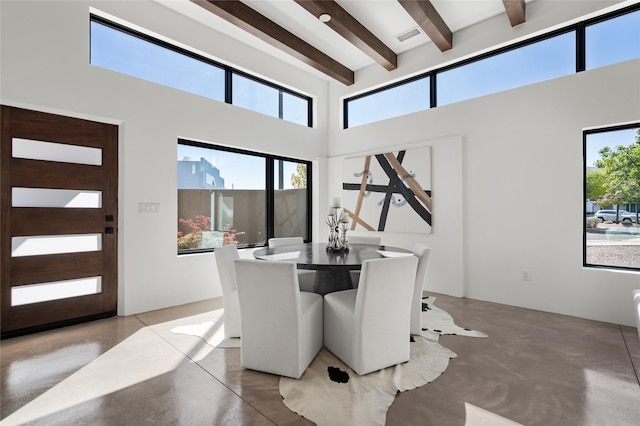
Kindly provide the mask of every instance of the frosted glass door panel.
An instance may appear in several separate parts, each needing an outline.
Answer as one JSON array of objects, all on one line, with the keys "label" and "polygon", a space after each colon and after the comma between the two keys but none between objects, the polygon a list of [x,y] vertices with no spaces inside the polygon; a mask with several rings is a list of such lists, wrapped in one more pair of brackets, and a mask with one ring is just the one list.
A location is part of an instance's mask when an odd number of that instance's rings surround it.
[{"label": "frosted glass door panel", "polygon": [[36,236],[16,237],[12,237],[12,257],[16,257],[40,255],[68,253],[97,251],[101,250],[101,244],[102,234],[81,234],[77,235]]},{"label": "frosted glass door panel", "polygon": [[12,189],[12,207],[43,207],[66,208],[102,208],[102,195],[101,191],[72,190],[16,187]]},{"label": "frosted glass door panel", "polygon": [[11,298],[11,306],[17,306],[41,302],[68,298],[93,294],[97,294],[101,292],[101,277],[92,277],[80,279],[52,282],[12,287]]},{"label": "frosted glass door panel", "polygon": [[12,141],[12,157],[19,158],[81,164],[94,165],[102,166],[102,149],[96,148],[65,144],[14,138]]}]

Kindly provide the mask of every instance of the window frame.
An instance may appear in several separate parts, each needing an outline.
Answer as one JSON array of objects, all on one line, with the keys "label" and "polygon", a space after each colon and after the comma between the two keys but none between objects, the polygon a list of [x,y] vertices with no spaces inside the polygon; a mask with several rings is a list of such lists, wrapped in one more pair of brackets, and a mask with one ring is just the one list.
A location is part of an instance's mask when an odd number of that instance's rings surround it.
[{"label": "window frame", "polygon": [[[266,235],[264,244],[254,243],[238,245],[239,248],[245,248],[264,247],[268,245],[269,238],[275,237],[275,189],[274,178],[276,174],[275,167],[276,161],[285,161],[305,164],[307,168],[307,198],[306,202],[307,214],[306,233],[308,237],[304,242],[312,242],[312,223],[313,209],[312,198],[313,193],[312,178],[313,166],[312,161],[248,150],[240,148],[201,142],[183,138],[178,138],[177,144],[217,151],[221,151],[261,158],[265,159],[265,213],[265,223]],[[190,254],[214,252],[216,248],[204,248],[200,249],[177,250],[178,256]],[[176,185],[176,195],[178,190]]]},{"label": "window frame", "polygon": [[[90,24],[94,22],[131,36],[136,37],[142,40],[160,47],[202,62],[206,64],[223,70],[225,74],[224,82],[224,102],[233,105],[232,101],[233,97],[232,76],[235,74],[252,80],[265,86],[276,89],[280,92],[279,101],[279,109],[280,113],[278,118],[296,124],[300,124],[282,118],[282,92],[304,100],[307,104],[306,112],[307,120],[306,127],[313,127],[313,99],[309,96],[297,92],[272,82],[263,79],[249,73],[218,62],[189,50],[172,44],[166,41],[158,39],[150,35],[140,31],[112,21],[95,13],[90,13]],[[92,45],[91,40],[89,42],[89,49],[91,49]],[[91,39],[91,31],[89,31],[89,36]],[[89,59],[92,55],[89,51]]]},{"label": "window frame", "polygon": [[[588,27],[592,26],[629,14],[636,12],[640,12],[640,4],[637,5],[633,5],[616,11],[611,12],[589,19],[577,24],[579,30],[579,34],[581,38],[582,48],[581,56],[580,60],[583,62],[577,64],[582,67],[578,69],[577,72],[586,71],[586,54],[587,50],[586,41],[586,34]],[[600,67],[595,67],[591,69],[596,69]]]},{"label": "window frame", "polygon": [[[422,73],[414,76],[373,90],[348,98],[349,101],[353,101],[397,88],[416,81],[427,78],[429,79],[430,99],[430,108],[434,107],[432,103],[433,95],[431,91],[433,88],[432,76],[428,73]],[[348,128],[348,108],[347,99],[345,99],[343,105],[343,117],[344,129]]]},{"label": "window frame", "polygon": [[[447,66],[439,68],[433,72],[438,75],[451,70],[460,68],[510,52],[518,50],[545,41],[577,31],[574,27],[566,27],[525,40],[475,56]],[[578,37],[576,33],[576,68],[577,66]],[[476,98],[472,97],[446,104],[446,105]],[[481,97],[500,92],[492,92],[476,97]],[[436,101],[438,96],[437,79],[436,77]],[[524,86],[517,86],[513,88],[504,90],[511,90],[515,88]],[[436,102],[436,107],[440,105]],[[536,83],[526,83],[525,85],[530,84]]]},{"label": "window frame", "polygon": [[634,12],[640,11],[640,4],[635,4],[627,7],[569,25],[552,31],[471,57],[446,66],[436,68],[412,77],[405,79],[352,96],[343,99],[343,129],[349,129],[349,101],[357,100],[404,84],[418,78],[429,77],[431,86],[430,95],[431,109],[439,106],[437,100],[437,77],[441,73],[511,51],[519,49],[551,38],[569,33],[575,32],[576,45],[575,58],[575,73],[586,71],[586,28],[590,26]]},{"label": "window frame", "polygon": [[634,129],[640,129],[640,122],[636,122],[595,128],[583,130],[583,174],[582,211],[583,220],[582,225],[582,235],[583,239],[582,246],[582,264],[583,268],[596,269],[610,269],[634,272],[640,272],[640,265],[634,267],[611,265],[592,264],[587,262],[587,228],[586,223],[587,213],[587,208],[586,204],[587,198],[587,139],[588,135]]}]

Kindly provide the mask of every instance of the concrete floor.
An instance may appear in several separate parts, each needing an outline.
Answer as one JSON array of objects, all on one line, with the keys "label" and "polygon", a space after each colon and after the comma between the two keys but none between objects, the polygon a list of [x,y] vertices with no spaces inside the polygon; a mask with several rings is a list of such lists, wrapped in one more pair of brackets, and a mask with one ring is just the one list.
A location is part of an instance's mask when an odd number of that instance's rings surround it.
[{"label": "concrete floor", "polygon": [[[84,425],[273,425],[312,424],[285,407],[278,392],[278,377],[240,368],[240,349],[214,349],[196,337],[171,333],[174,326],[206,321],[208,311],[221,307],[221,298],[128,317],[117,317],[2,341],[0,345],[1,381],[1,424]],[[640,417],[640,343],[636,329],[479,301],[437,295],[436,305],[450,313],[458,325],[488,333],[488,339],[444,335],[439,342],[458,354],[441,377],[426,386],[399,394],[388,412],[386,425],[495,425],[508,423],[506,419],[525,425],[638,425]]]}]

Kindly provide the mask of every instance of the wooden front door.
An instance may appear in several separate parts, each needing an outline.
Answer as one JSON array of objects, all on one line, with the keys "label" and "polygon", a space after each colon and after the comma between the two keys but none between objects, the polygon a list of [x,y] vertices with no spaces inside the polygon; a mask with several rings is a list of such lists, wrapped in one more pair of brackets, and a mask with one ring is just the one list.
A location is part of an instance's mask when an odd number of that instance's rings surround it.
[{"label": "wooden front door", "polygon": [[113,125],[5,106],[1,106],[0,194],[1,198],[0,219],[1,234],[0,239],[0,301],[1,315],[0,330],[3,338],[80,321],[115,315],[117,307],[117,257],[118,127]]}]

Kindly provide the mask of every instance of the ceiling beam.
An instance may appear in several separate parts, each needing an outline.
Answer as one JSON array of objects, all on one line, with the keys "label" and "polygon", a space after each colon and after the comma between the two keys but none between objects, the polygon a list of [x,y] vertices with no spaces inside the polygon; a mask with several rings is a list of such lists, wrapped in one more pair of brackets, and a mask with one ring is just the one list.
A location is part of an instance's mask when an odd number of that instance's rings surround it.
[{"label": "ceiling beam", "polygon": [[429,0],[397,0],[415,21],[423,30],[427,35],[442,52],[446,51],[452,48],[452,32],[439,14]]},{"label": "ceiling beam", "polygon": [[326,0],[322,1],[314,0],[294,0],[301,6],[314,16],[319,19],[320,15],[327,14],[332,18],[325,24],[369,56],[386,69],[390,71],[397,68],[397,55],[364,26],[337,3],[332,0]]},{"label": "ceiling beam", "polygon": [[526,9],[525,0],[503,0],[504,7],[507,15],[509,19],[511,26],[514,27],[523,23],[526,21]]},{"label": "ceiling beam", "polygon": [[348,68],[320,51],[306,42],[238,0],[190,0],[194,3],[224,19],[266,42],[346,85],[352,85],[354,81],[354,72]]}]

